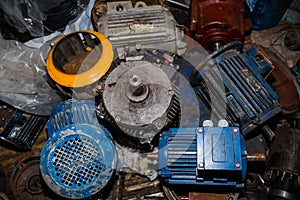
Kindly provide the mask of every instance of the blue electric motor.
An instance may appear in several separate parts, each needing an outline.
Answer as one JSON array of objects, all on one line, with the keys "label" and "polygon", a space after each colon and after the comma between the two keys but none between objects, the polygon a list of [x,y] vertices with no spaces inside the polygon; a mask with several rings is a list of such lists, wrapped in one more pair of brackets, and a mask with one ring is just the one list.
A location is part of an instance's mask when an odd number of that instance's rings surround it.
[{"label": "blue electric motor", "polygon": [[69,100],[59,104],[52,110],[52,114],[47,124],[49,138],[44,147],[41,153],[40,163],[41,171],[44,180],[49,187],[56,193],[64,197],[75,199],[80,199],[89,197],[100,191],[108,182],[113,175],[116,164],[116,149],[108,131],[102,126],[97,123],[97,119],[93,117],[94,115],[94,104],[89,101],[83,101]]},{"label": "blue electric motor", "polygon": [[278,95],[276,93],[264,78],[268,76],[274,67],[268,59],[257,48],[249,46],[243,50],[243,45],[239,42],[233,42],[212,53],[203,63],[197,78],[199,82],[197,90],[200,98],[212,112],[212,119],[220,120],[225,118],[231,126],[239,126],[243,134],[246,135],[256,128],[262,125],[268,120],[277,114],[281,112]]},{"label": "blue electric motor", "polygon": [[175,128],[163,133],[160,138],[159,145],[159,167],[161,175],[169,184],[180,185],[217,186],[227,186],[231,188],[242,188],[246,173],[247,164],[245,144],[242,136],[239,131],[239,127],[228,127],[228,122],[224,120],[219,120],[219,127],[212,127],[212,122],[205,120],[202,127],[196,128]]}]

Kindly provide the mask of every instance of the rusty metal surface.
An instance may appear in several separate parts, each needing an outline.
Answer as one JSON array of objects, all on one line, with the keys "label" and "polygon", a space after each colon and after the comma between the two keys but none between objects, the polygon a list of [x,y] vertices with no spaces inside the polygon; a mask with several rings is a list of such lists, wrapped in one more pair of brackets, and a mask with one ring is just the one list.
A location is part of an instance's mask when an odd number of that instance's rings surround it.
[{"label": "rusty metal surface", "polygon": [[115,200],[120,199],[124,200],[137,199],[147,199],[158,200],[167,199],[163,194],[163,190],[159,187],[160,183],[159,179],[151,182],[150,180],[145,177],[137,174],[123,173],[118,176],[115,181],[111,191],[110,192],[106,198],[108,200]]},{"label": "rusty metal surface", "polygon": [[247,155],[247,161],[250,162],[265,162],[266,160],[266,143],[264,138],[262,134],[261,134],[254,137],[246,140],[245,145],[246,143]]},{"label": "rusty metal surface", "polygon": [[17,164],[10,176],[10,187],[12,194],[14,200],[36,200],[41,199],[46,200],[50,200],[54,199],[58,200],[62,199],[62,198],[54,194],[45,184],[40,173],[40,165],[39,156],[32,156],[26,158]]},{"label": "rusty metal surface", "polygon": [[299,95],[294,81],[286,63],[272,51],[266,48],[262,47],[260,47],[264,53],[270,61],[274,67],[270,75],[271,75],[271,80],[268,80],[271,82],[272,86],[278,95],[279,97],[279,102],[282,107],[283,112],[284,114],[288,114],[296,112],[299,108]]},{"label": "rusty metal surface", "polygon": [[190,15],[188,23],[188,29],[187,34],[200,43],[203,47],[212,51],[217,49],[221,46],[228,43],[236,40],[238,41],[242,41],[247,30],[250,30],[251,26],[250,20],[245,18],[245,12],[243,3],[239,0],[205,0],[203,1],[191,0]]},{"label": "rusty metal surface", "polygon": [[224,194],[210,193],[189,193],[189,200],[226,200],[228,196],[228,194]]}]

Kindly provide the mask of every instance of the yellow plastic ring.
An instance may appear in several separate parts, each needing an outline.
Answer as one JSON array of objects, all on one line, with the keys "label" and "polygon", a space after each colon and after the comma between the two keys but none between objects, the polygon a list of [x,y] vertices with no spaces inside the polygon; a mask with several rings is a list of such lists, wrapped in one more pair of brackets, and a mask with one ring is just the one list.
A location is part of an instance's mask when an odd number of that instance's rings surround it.
[{"label": "yellow plastic ring", "polygon": [[[60,39],[53,47],[50,51],[47,58],[46,63],[47,70],[50,76],[54,81],[63,86],[76,88],[77,87],[83,87],[91,84],[98,80],[103,76],[104,76],[109,69],[111,65],[113,58],[113,50],[111,42],[102,34],[94,31],[88,30],[82,30],[80,31],[76,31],[69,34]],[[77,33],[88,33],[94,35],[100,41],[102,48],[101,56],[100,57],[96,64],[86,71],[78,74],[71,74],[65,73],[60,70],[54,65],[53,58],[53,53],[59,43],[63,40],[68,36],[72,34],[76,34]]]}]

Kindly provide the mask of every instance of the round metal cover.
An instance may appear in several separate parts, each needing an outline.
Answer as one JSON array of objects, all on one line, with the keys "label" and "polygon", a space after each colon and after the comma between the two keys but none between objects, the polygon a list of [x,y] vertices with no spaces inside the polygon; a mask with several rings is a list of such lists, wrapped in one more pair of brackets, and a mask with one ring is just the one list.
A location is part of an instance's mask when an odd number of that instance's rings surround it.
[{"label": "round metal cover", "polygon": [[110,179],[114,171],[115,165],[115,148],[111,140],[104,132],[101,128],[91,125],[75,125],[74,124],[62,128],[59,132],[60,137],[54,142],[52,138],[48,140],[41,154],[41,171],[44,179],[47,184],[53,191],[62,196],[69,198],[79,199],[88,197],[100,191],[107,183]]},{"label": "round metal cover", "polygon": [[175,92],[174,92],[171,81],[167,74],[159,67],[147,61],[130,61],[121,63],[117,68],[112,71],[106,81],[103,97],[104,106],[108,112],[122,131],[131,136],[148,141],[149,141],[160,131],[164,128],[167,118],[167,114],[172,104]]}]

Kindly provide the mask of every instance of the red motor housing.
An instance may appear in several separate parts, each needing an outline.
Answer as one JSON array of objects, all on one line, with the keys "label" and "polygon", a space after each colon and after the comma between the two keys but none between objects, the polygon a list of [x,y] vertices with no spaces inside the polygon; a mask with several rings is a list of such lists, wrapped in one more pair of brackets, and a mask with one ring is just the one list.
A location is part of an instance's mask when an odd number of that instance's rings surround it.
[{"label": "red motor housing", "polygon": [[251,19],[246,19],[244,6],[242,0],[192,0],[191,3],[188,23],[187,30],[187,35],[191,37],[200,43],[204,48],[208,50],[213,51],[217,49],[221,46],[227,43],[234,41],[243,41],[246,31],[251,29]]}]

